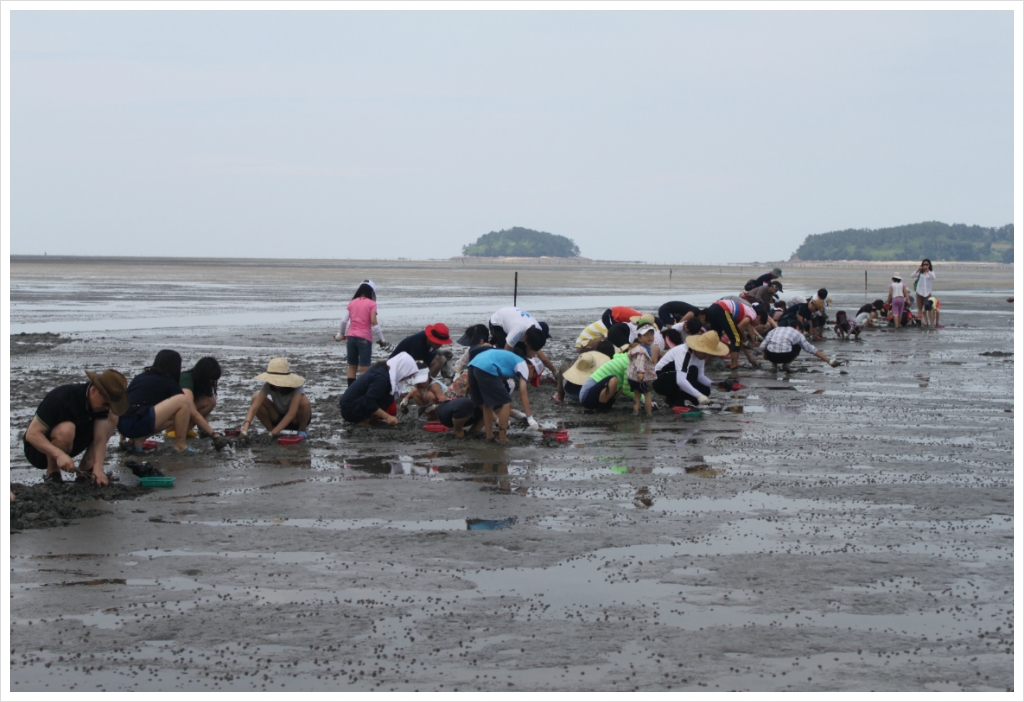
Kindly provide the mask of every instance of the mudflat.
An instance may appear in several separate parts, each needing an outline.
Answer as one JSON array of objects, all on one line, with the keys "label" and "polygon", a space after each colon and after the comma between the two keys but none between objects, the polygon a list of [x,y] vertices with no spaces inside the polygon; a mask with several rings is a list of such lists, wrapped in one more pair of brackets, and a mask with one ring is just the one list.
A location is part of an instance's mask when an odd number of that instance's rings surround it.
[{"label": "mudflat", "polygon": [[[15,259],[11,267],[11,476],[34,511],[20,509],[11,538],[11,690],[98,690],[1009,690],[1013,688],[1013,346],[1011,266],[936,268],[944,329],[867,330],[860,341],[827,340],[816,345],[845,363],[836,370],[802,354],[790,374],[744,369],[732,373],[743,389],[713,394],[714,410],[690,420],[660,408],[652,420],[636,419],[622,400],[609,415],[583,415],[578,405],[553,403],[550,383],[530,392],[538,420],[568,429],[569,442],[550,440],[515,424],[507,447],[425,431],[413,415],[394,428],[345,427],[337,407],[345,371],[344,346],[331,339],[338,313],[363,277],[378,283],[381,322],[390,341],[442,320],[457,334],[511,301],[513,272],[519,271],[519,304],[552,325],[548,353],[556,362],[573,357],[576,334],[613,304],[649,309],[674,298],[701,304],[737,291],[759,268],[503,262],[256,262]],[[215,452],[208,439],[192,439],[197,454],[173,457],[169,440],[146,458],[177,481],[171,489],[142,489],[111,443],[109,468],[120,480],[109,500],[73,485],[51,500],[21,452],[21,436],[44,393],[57,384],[82,381],[84,369],[117,368],[131,378],[163,348],[177,349],[188,367],[202,355],[216,355],[225,370],[211,423],[221,429],[239,426],[268,359],[284,354],[305,380],[314,407],[309,442],[283,447],[260,432],[250,444]],[[883,296],[891,266],[870,267],[864,293],[864,266],[784,267],[785,297],[828,287],[835,312]],[[708,364],[713,380],[729,379],[729,370]]]}]

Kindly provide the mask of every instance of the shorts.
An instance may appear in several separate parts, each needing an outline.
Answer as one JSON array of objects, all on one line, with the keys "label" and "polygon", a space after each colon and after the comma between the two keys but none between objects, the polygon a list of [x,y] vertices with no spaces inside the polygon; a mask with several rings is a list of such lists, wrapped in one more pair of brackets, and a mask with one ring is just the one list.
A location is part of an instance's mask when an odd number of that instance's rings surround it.
[{"label": "shorts", "polygon": [[476,367],[471,367],[469,377],[469,390],[474,405],[478,406],[482,405],[492,409],[498,408],[511,403],[512,399],[505,383],[504,379],[490,374]]},{"label": "shorts", "polygon": [[580,400],[580,404],[586,409],[604,411],[610,410],[614,404],[615,398],[604,403],[600,402],[600,395],[608,386],[611,380],[614,376],[610,375],[588,387],[585,393],[581,391]]},{"label": "shorts", "polygon": [[482,417],[482,413],[470,398],[461,398],[453,400],[446,401],[439,404],[437,408],[437,413],[439,421],[444,425],[448,427],[454,427],[454,420],[459,419],[471,419],[467,424],[470,425],[475,424]]},{"label": "shorts", "polygon": [[793,361],[799,354],[801,350],[801,346],[793,346],[789,352],[776,352],[765,350],[763,354],[765,360],[774,364],[787,364]]},{"label": "shorts", "polygon": [[129,439],[144,438],[152,435],[156,432],[155,425],[155,411],[153,406],[135,406],[129,408],[125,414],[120,417],[117,427],[118,432]]},{"label": "shorts", "polygon": [[[44,471],[46,470],[46,454],[31,444],[28,439],[23,438],[22,443],[25,450],[25,456],[34,467]],[[84,452],[92,442],[92,432],[87,436],[80,436],[80,432],[76,431],[74,440],[71,445],[71,450],[68,454],[73,458],[80,453]]]},{"label": "shorts", "polygon": [[349,336],[347,339],[347,359],[348,365],[353,366],[367,367],[371,365],[372,357],[372,341],[358,337]]},{"label": "shorts", "polygon": [[898,318],[902,317],[904,306],[905,299],[901,297],[897,297],[892,299],[892,309],[894,317]]},{"label": "shorts", "polygon": [[644,381],[639,381],[628,379],[628,383],[631,390],[634,394],[648,394],[651,392],[651,388],[650,384]]},{"label": "shorts", "polygon": [[582,386],[568,381],[563,378],[563,389],[566,397],[570,398],[578,402],[580,393]]}]

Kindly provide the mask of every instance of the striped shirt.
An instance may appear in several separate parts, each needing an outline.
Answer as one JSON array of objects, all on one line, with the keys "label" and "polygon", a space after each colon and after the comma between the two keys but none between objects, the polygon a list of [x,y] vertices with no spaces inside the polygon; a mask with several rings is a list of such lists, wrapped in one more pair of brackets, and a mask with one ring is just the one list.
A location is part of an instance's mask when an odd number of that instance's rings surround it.
[{"label": "striped shirt", "polygon": [[791,351],[794,346],[798,345],[810,354],[817,354],[817,349],[809,343],[802,333],[793,327],[777,327],[768,332],[759,347],[763,351],[767,351],[775,353],[785,353]]},{"label": "striped shirt", "polygon": [[575,343],[576,347],[581,347],[585,346],[591,341],[603,338],[607,336],[608,330],[602,321],[598,320],[585,328],[581,333]]}]

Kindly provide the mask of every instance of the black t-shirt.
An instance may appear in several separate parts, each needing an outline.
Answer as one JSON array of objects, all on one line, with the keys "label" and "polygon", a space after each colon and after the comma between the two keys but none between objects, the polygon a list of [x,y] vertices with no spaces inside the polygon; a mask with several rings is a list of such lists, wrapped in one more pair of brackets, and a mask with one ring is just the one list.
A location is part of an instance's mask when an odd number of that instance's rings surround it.
[{"label": "black t-shirt", "polygon": [[683,301],[671,301],[663,304],[659,309],[659,317],[666,318],[664,317],[677,315],[681,317],[691,312],[695,315],[700,314],[701,308]]},{"label": "black t-shirt", "polygon": [[134,377],[127,389],[128,400],[131,406],[154,406],[175,395],[182,394],[182,390],[179,384],[165,376],[150,372],[144,372]]},{"label": "black t-shirt", "polygon": [[422,361],[428,365],[432,362],[437,353],[430,349],[428,339],[424,330],[404,338],[395,348],[389,357],[392,358],[399,353],[404,352],[408,353],[414,360]]},{"label": "black t-shirt", "polygon": [[755,279],[756,286],[760,286],[767,285],[773,280],[773,275],[769,272],[762,275]]},{"label": "black t-shirt", "polygon": [[70,421],[75,425],[75,445],[90,445],[92,440],[94,421],[108,419],[108,411],[94,412],[88,404],[87,389],[90,383],[63,385],[51,390],[45,397],[37,409],[35,417],[46,426],[45,436],[49,439],[51,430],[59,424]]},{"label": "black t-shirt", "polygon": [[375,365],[361,375],[348,387],[340,400],[342,406],[349,405],[362,397],[368,398],[374,402],[379,409],[386,409],[394,400],[388,367]]}]

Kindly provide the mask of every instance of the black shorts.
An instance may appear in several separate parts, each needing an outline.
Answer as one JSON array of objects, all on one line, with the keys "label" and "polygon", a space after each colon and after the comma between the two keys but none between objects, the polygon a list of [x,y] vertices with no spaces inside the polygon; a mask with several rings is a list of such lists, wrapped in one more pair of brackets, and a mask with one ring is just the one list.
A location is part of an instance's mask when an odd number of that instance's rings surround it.
[{"label": "black shorts", "polygon": [[[25,457],[29,459],[30,464],[42,471],[46,471],[46,454],[31,444],[28,439],[23,438],[22,443],[25,453]],[[85,437],[85,433],[76,431],[75,438],[71,445],[71,452],[67,454],[73,458],[80,453],[84,453],[92,442],[92,431]]]},{"label": "black shorts", "polygon": [[615,377],[610,375],[599,381],[594,385],[590,387],[586,395],[582,395],[580,399],[581,405],[586,409],[604,411],[611,409],[615,401],[615,397],[604,403],[600,402],[600,395],[603,390],[607,388],[612,378]]},{"label": "black shorts", "polygon": [[484,406],[495,409],[511,403],[512,399],[504,379],[490,374],[476,367],[471,367],[469,377],[469,387],[472,400],[476,406]]},{"label": "black shorts", "polygon": [[563,378],[563,388],[565,396],[578,402],[579,400],[579,393],[583,386],[568,381]]},{"label": "black shorts", "polygon": [[634,394],[648,394],[651,392],[651,388],[650,384],[646,382],[629,379],[628,383],[631,390]]},{"label": "black shorts", "polygon": [[467,424],[475,424],[482,416],[482,412],[472,399],[463,397],[438,404],[437,411],[438,418],[441,423],[449,428],[454,427],[454,420],[459,419],[471,419]]},{"label": "black shorts", "polygon": [[801,350],[801,346],[795,346],[788,352],[774,352],[765,350],[763,355],[766,360],[774,364],[787,364],[793,361],[799,354]]}]

